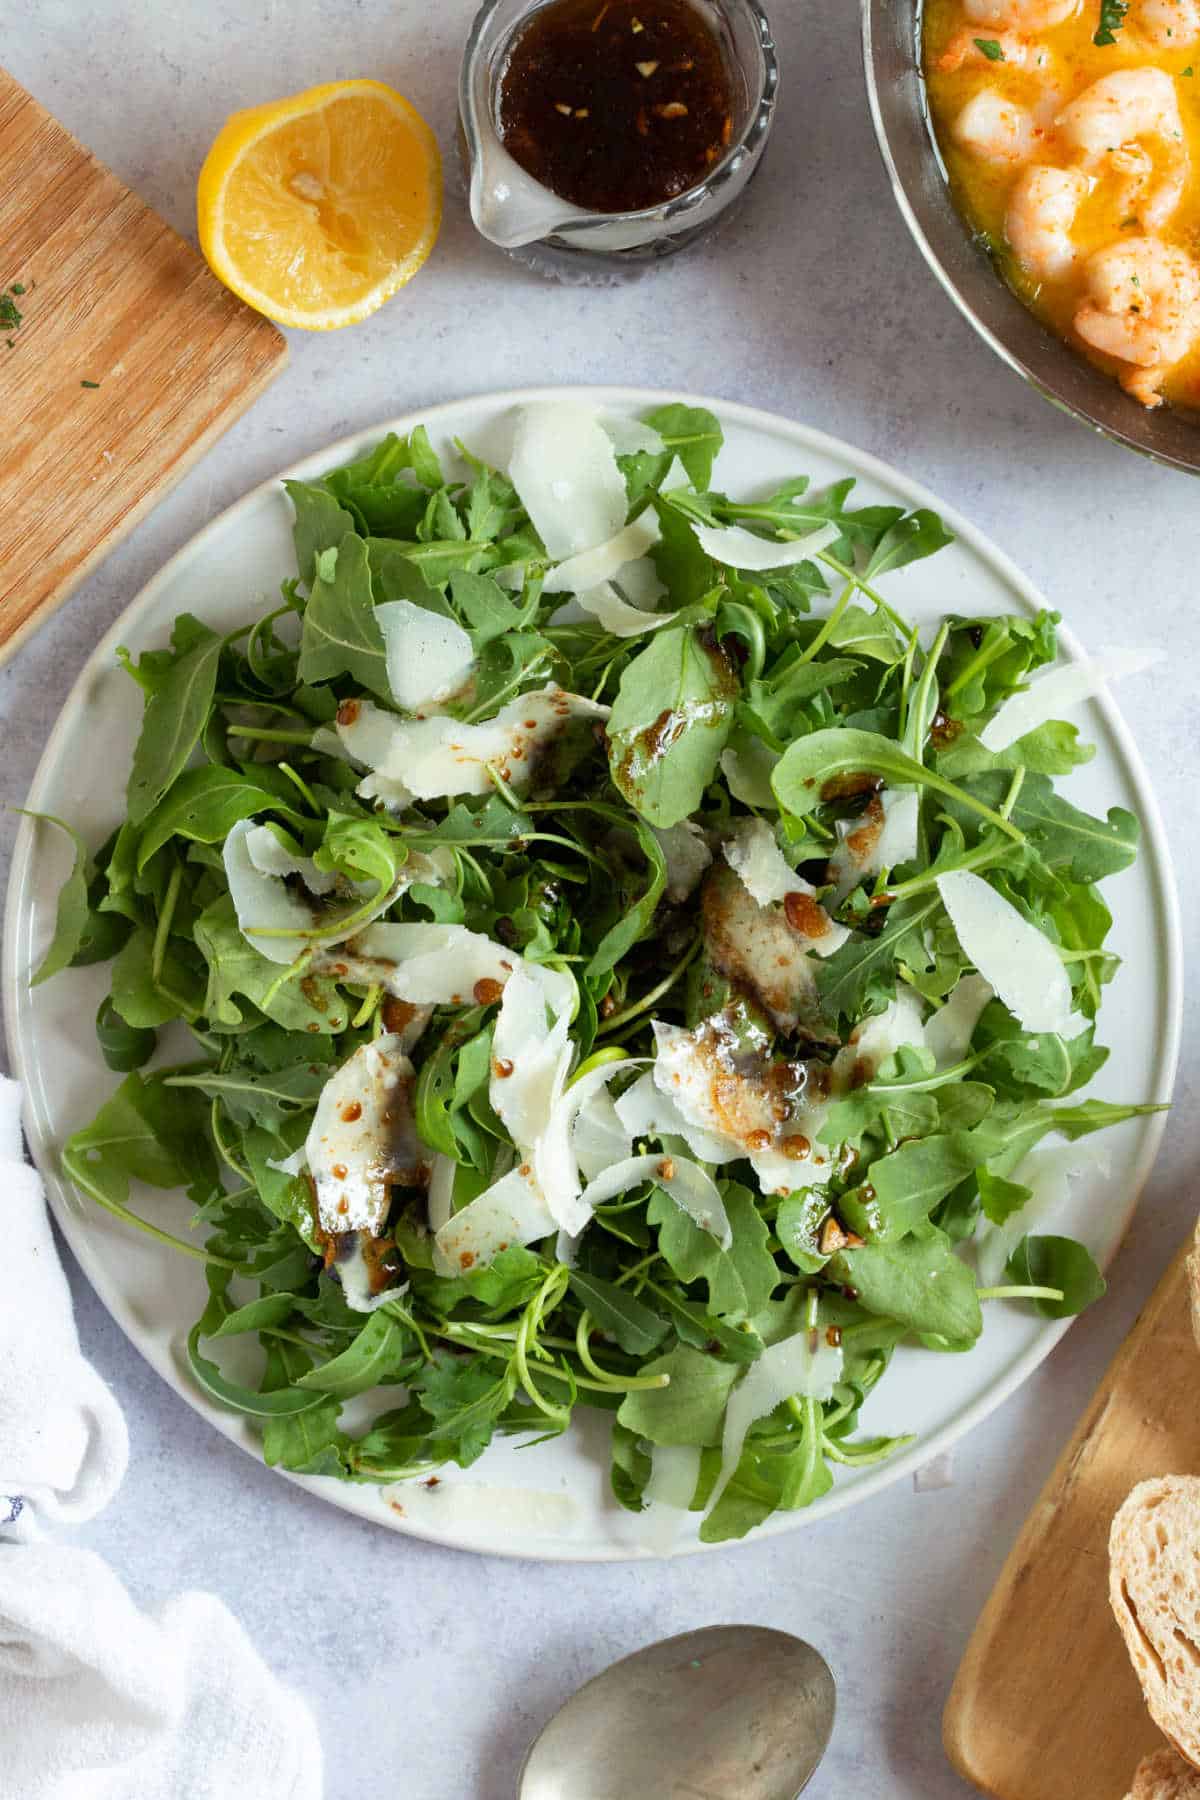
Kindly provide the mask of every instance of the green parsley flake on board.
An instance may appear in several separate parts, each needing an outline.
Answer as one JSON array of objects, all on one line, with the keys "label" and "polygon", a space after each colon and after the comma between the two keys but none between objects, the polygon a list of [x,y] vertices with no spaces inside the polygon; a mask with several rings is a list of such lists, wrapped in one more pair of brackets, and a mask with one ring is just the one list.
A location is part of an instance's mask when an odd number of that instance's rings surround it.
[{"label": "green parsley flake on board", "polygon": [[[887,597],[887,576],[952,541],[932,511],[852,504],[852,480],[815,492],[802,476],[749,503],[712,488],[722,429],[709,412],[668,404],[635,425],[566,400],[521,411],[506,473],[458,448],[449,474],[420,427],[311,482],[289,481],[298,569],[272,612],[225,636],[182,614],[166,648],[121,657],[145,702],[122,826],[93,854],[68,824],[76,855],[38,981],[71,966],[112,961],[97,1040],[122,1085],[64,1149],[66,1173],[99,1206],[205,1263],[210,1299],[187,1339],[191,1375],[212,1399],[257,1421],[270,1465],[377,1484],[476,1460],[496,1434],[558,1435],[581,1404],[612,1413],[612,1487],[627,1508],[671,1492],[720,1541],[827,1492],[836,1466],[878,1462],[907,1440],[854,1436],[860,1409],[903,1339],[938,1357],[976,1342],[985,1301],[1010,1301],[1063,1317],[1104,1291],[1084,1246],[1036,1232],[1050,1148],[1154,1108],[1074,1098],[1107,1060],[1094,1023],[1115,962],[1100,882],[1134,862],[1139,828],[1124,809],[1091,818],[1054,787],[1092,752],[1057,714],[1129,664],[1055,670],[1056,615],[949,618],[920,635]],[[174,1239],[130,1207],[133,1181],[189,1193],[195,1239]],[[260,1374],[248,1384],[222,1372],[222,1340],[248,1333],[262,1346]],[[347,1430],[342,1404],[367,1391],[379,1402],[368,1430]],[[191,1047],[170,1064],[154,1056],[166,1026]]]},{"label": "green parsley flake on board", "polygon": [[[15,281],[7,290],[0,290],[0,333],[15,333],[22,324],[24,315],[17,303],[17,298],[25,293],[25,284]],[[6,339],[9,348],[15,347],[15,339],[9,335]]]}]

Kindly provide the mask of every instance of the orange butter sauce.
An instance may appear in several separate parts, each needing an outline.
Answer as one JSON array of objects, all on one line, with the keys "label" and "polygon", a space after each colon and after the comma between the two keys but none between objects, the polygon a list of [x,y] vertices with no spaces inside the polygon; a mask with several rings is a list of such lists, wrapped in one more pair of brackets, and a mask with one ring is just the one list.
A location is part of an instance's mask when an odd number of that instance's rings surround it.
[{"label": "orange butter sauce", "polygon": [[[1174,77],[1190,164],[1186,188],[1176,212],[1154,235],[1186,252],[1200,267],[1200,43],[1160,47],[1138,40],[1134,24],[1136,0],[1113,45],[1097,46],[1093,41],[1099,21],[1098,0],[1087,0],[1073,20],[1029,35],[1049,53],[1049,69],[1040,74],[1011,63],[971,57],[954,69],[939,68],[939,61],[958,36],[992,42],[1004,36],[1003,30],[969,23],[960,0],[925,0],[923,57],[930,112],[956,206],[987,246],[1001,274],[1025,304],[1055,332],[1110,376],[1128,372],[1130,366],[1083,343],[1072,323],[1086,292],[1085,266],[1089,256],[1122,239],[1144,235],[1121,200],[1119,179],[1104,172],[1078,210],[1070,236],[1080,252],[1074,267],[1063,278],[1040,280],[1019,265],[1004,231],[1009,197],[1024,165],[995,165],[961,147],[953,137],[953,124],[971,97],[984,88],[1034,112],[1049,90],[1059,96],[1037,138],[1031,160],[1061,167],[1077,166],[1077,160],[1056,143],[1052,118],[1098,79],[1119,70],[1156,66]],[[1200,341],[1168,374],[1161,387],[1165,401],[1192,410],[1200,408]],[[1160,166],[1159,148],[1151,143],[1157,172]]]}]

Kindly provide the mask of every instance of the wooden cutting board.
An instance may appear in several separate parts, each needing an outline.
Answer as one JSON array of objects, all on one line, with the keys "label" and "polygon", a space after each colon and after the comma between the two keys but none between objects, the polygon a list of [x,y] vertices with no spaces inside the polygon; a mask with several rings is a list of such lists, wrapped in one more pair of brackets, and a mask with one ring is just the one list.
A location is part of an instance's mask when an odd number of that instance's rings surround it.
[{"label": "wooden cutting board", "polygon": [[24,284],[15,304],[24,317],[18,329],[0,332],[0,419],[0,661],[62,601],[285,365],[288,347],[280,331],[225,290],[195,251],[0,68],[0,291]]},{"label": "wooden cutting board", "polygon": [[1191,1324],[1186,1263],[1190,1240],[1168,1270],[1114,1359],[1023,1528],[976,1626],[944,1714],[944,1742],[951,1761],[964,1777],[1000,1800],[1124,1800],[1139,1759],[1163,1742],[1148,1714],[1108,1601],[1108,1534],[1113,1515],[1135,1483],[1165,1473],[1200,1473],[1200,1362]]}]

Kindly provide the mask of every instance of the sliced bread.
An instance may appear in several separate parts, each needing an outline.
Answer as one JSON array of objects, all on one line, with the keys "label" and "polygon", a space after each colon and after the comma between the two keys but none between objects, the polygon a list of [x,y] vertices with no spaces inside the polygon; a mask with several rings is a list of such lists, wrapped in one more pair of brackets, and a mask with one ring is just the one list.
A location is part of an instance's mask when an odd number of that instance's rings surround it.
[{"label": "sliced bread", "polygon": [[1113,1519],[1109,1545],[1109,1598],[1154,1721],[1189,1764],[1200,1769],[1200,1477],[1167,1476],[1143,1482],[1134,1488]]},{"label": "sliced bread", "polygon": [[1125,1800],[1200,1800],[1200,1773],[1188,1764],[1170,1747],[1165,1747],[1142,1760],[1136,1772],[1132,1787]]}]

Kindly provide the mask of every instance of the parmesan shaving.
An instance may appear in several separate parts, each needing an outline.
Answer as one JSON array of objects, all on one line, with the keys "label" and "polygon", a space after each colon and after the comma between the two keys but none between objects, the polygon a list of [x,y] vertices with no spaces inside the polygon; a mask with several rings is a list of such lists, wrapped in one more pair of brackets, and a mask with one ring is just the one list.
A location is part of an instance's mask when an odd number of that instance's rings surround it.
[{"label": "parmesan shaving", "polygon": [[572,1144],[575,1120],[591,1098],[622,1070],[636,1066],[639,1059],[626,1059],[597,1067],[564,1089],[560,1086],[550,1105],[547,1123],[533,1149],[534,1175],[557,1225],[564,1231],[577,1236],[591,1218],[591,1207],[584,1204],[578,1165]]},{"label": "parmesan shaving", "polygon": [[252,825],[245,835],[245,846],[251,862],[260,873],[280,877],[299,876],[312,894],[319,896],[327,895],[336,887],[337,878],[334,873],[318,869],[312,857],[297,856],[288,850],[269,826]]},{"label": "parmesan shaving", "polygon": [[595,411],[582,403],[557,400],[530,404],[517,412],[509,470],[510,478],[550,556],[559,561],[608,542],[624,525],[628,505],[625,482],[617,463],[614,448]]},{"label": "parmesan shaving", "polygon": [[625,456],[645,453],[656,456],[664,454],[667,447],[659,432],[647,424],[622,414],[600,414],[600,424],[608,437],[617,456]]},{"label": "parmesan shaving", "polygon": [[590,1182],[611,1165],[629,1156],[631,1145],[631,1134],[622,1123],[612,1098],[604,1088],[594,1094],[577,1115],[571,1136],[572,1148],[584,1180]]},{"label": "parmesan shaving", "polygon": [[1069,1034],[1073,1022],[1071,984],[1057,949],[1044,934],[1026,920],[1011,903],[979,875],[961,869],[939,876],[936,883],[962,950],[1025,1030]]},{"label": "parmesan shaving", "polygon": [[920,811],[919,796],[915,788],[886,789],[878,798],[881,817],[867,815],[837,821],[838,845],[829,862],[829,875],[839,902],[863,881],[914,859],[917,855]]},{"label": "parmesan shaving", "polygon": [[[337,885],[337,876],[317,869],[311,858],[293,856],[270,829],[242,819],[228,831],[221,857],[242,936],[265,958],[279,964],[290,964],[304,947],[299,938],[319,930],[326,944],[336,938],[336,917],[320,913],[284,877],[298,877],[314,899],[326,897]],[[390,905],[399,888],[377,890],[375,884],[346,884],[351,898],[345,913],[361,924],[364,917],[360,896],[376,892],[373,912],[382,912]],[[277,930],[295,934],[285,937],[263,935]]]},{"label": "parmesan shaving", "polygon": [[978,1267],[981,1286],[999,1285],[1003,1281],[1005,1265],[1023,1237],[1031,1233],[1073,1236],[1099,1256],[1104,1247],[1102,1235],[1096,1227],[1104,1212],[1095,1205],[1094,1184],[1106,1178],[1111,1170],[1108,1152],[1091,1142],[1061,1143],[1041,1145],[1026,1155],[1007,1178],[1031,1190],[1031,1198],[1000,1225],[990,1227],[978,1245]]},{"label": "parmesan shaving", "polygon": [[762,572],[793,566],[810,559],[838,539],[841,529],[831,522],[799,539],[786,541],[764,539],[739,526],[715,528],[693,523],[692,528],[702,550],[713,559],[727,567],[745,571]]},{"label": "parmesan shaving", "polygon": [[[502,987],[522,960],[517,953],[462,925],[425,923],[384,923],[371,925],[349,944],[321,952],[314,959],[315,969],[367,987],[375,983],[391,995],[418,1005],[467,1005],[478,982],[495,982]],[[571,976],[547,969],[540,974],[550,986],[556,1007],[569,1006],[575,993]]]},{"label": "parmesan shaving", "polygon": [[593,1180],[583,1192],[581,1204],[590,1214],[600,1205],[645,1181],[653,1181],[702,1229],[717,1239],[722,1249],[728,1250],[732,1243],[732,1232],[720,1193],[712,1179],[694,1163],[676,1156],[656,1154],[631,1157],[612,1166]]},{"label": "parmesan shaving", "polygon": [[694,1496],[700,1473],[701,1452],[698,1447],[690,1445],[651,1445],[651,1472],[643,1492],[648,1509],[643,1528],[643,1541],[654,1554],[666,1555],[677,1540]]},{"label": "parmesan shaving", "polygon": [[689,897],[712,862],[712,855],[701,828],[695,821],[688,819],[669,827],[649,827],[663,853],[666,864],[667,895],[674,902],[678,904]]},{"label": "parmesan shaving", "polygon": [[454,1217],[454,1189],[458,1165],[452,1158],[438,1152],[434,1157],[427,1197],[427,1217],[430,1231],[435,1234]]},{"label": "parmesan shaving", "polygon": [[779,849],[774,831],[761,819],[753,818],[741,821],[735,833],[723,846],[726,859],[754,900],[763,906],[781,902],[788,893],[798,891],[810,896],[817,891],[794,872]]},{"label": "parmesan shaving", "polygon": [[1035,675],[1025,691],[1009,695],[980,735],[980,743],[995,754],[1049,721],[1061,719],[1081,703],[1104,692],[1111,681],[1142,672],[1164,660],[1164,651],[1151,649],[1137,650],[1108,649],[1085,661],[1065,664]]},{"label": "parmesan shaving", "polygon": [[864,1078],[873,1079],[879,1068],[902,1048],[909,1046],[920,1048],[926,1046],[926,1032],[922,1022],[922,1002],[912,990],[901,984],[894,998],[882,1012],[871,1016],[854,1028],[848,1041],[833,1062],[835,1080],[841,1087],[849,1087]]},{"label": "parmesan shaving", "polygon": [[405,1294],[411,1286],[409,1282],[387,1287],[377,1292],[373,1284],[372,1265],[365,1255],[365,1244],[370,1241],[370,1233],[353,1232],[339,1241],[337,1257],[333,1265],[341,1285],[347,1306],[353,1311],[360,1313],[371,1313]]},{"label": "parmesan shaving", "polygon": [[969,974],[961,977],[947,1000],[932,1016],[924,1027],[925,1046],[934,1054],[939,1067],[948,1067],[962,1060],[968,1054],[975,1027],[984,1009],[994,996],[992,986],[979,974]]},{"label": "parmesan shaving", "polygon": [[399,1179],[409,1186],[422,1185],[429,1156],[416,1134],[408,1097],[415,1070],[393,1034],[387,1034],[359,1047],[323,1085],[303,1152],[315,1187],[318,1221],[325,1232],[338,1235],[354,1230],[379,1235],[389,1210],[391,1185]]},{"label": "parmesan shaving", "polygon": [[731,1389],[725,1412],[720,1471],[706,1509],[706,1518],[714,1512],[737,1468],[751,1427],[793,1396],[828,1402],[842,1373],[842,1350],[829,1344],[822,1331],[805,1329],[767,1348]]},{"label": "parmesan shaving", "polygon": [[527,1245],[554,1233],[556,1224],[526,1163],[521,1165],[494,1183],[441,1227],[434,1238],[434,1270],[442,1276],[457,1276],[473,1268],[488,1266],[500,1251],[512,1245]]},{"label": "parmesan shaving", "polygon": [[[578,594],[576,604],[585,617],[593,617],[613,636],[625,638],[656,630],[672,622],[677,615],[673,612],[667,613],[648,612],[624,600],[607,581]],[[563,607],[555,616],[555,623],[568,623],[573,621],[568,617],[561,617],[569,610]]]},{"label": "parmesan shaving", "polygon": [[408,712],[444,701],[464,687],[473,674],[475,663],[471,638],[457,621],[403,599],[376,605],[375,616],[384,640],[388,681],[396,704]]},{"label": "parmesan shaving", "polygon": [[652,610],[659,599],[668,591],[658,572],[657,565],[651,556],[643,556],[634,559],[624,566],[617,580],[617,585],[624,598],[641,610]]},{"label": "parmesan shaving", "polygon": [[[655,1020],[654,1025],[657,1052],[653,1069],[654,1083],[683,1123],[675,1128],[701,1160],[721,1163],[746,1156],[764,1193],[788,1192],[802,1185],[824,1185],[831,1173],[826,1153],[815,1146],[828,1107],[798,1099],[782,1122],[774,1109],[777,1096],[751,1077],[739,1075],[725,1060],[720,1042],[708,1025],[689,1031]],[[787,1139],[787,1152],[779,1146]]]},{"label": "parmesan shaving", "polygon": [[[506,984],[494,1030],[489,1095],[492,1106],[523,1155],[532,1154],[533,1148],[548,1126],[551,1106],[564,1085],[572,1053],[568,1032],[574,986],[537,965],[519,962]],[[548,1027],[547,1012],[554,1020]]]},{"label": "parmesan shaving", "polygon": [[353,716],[337,724],[338,735],[353,759],[372,771],[356,790],[365,798],[380,798],[390,805],[406,806],[411,800],[486,794],[495,789],[488,765],[498,769],[504,779],[517,789],[528,784],[535,770],[539,753],[580,719],[607,719],[610,709],[552,684],[507,703],[491,720],[467,725],[444,715],[404,720],[382,713],[367,700],[354,703]]},{"label": "parmesan shaving", "polygon": [[621,570],[634,559],[643,557],[660,539],[661,533],[656,513],[650,509],[605,542],[562,561],[548,572],[543,583],[543,593],[551,595],[565,593],[586,594],[589,590],[618,576]]},{"label": "parmesan shaving", "polygon": [[614,1104],[619,1122],[633,1140],[659,1138],[666,1135],[683,1137],[694,1154],[702,1161],[720,1165],[739,1153],[726,1138],[717,1136],[696,1126],[678,1106],[669,1087],[665,1092],[657,1085],[654,1071],[646,1071]]}]

